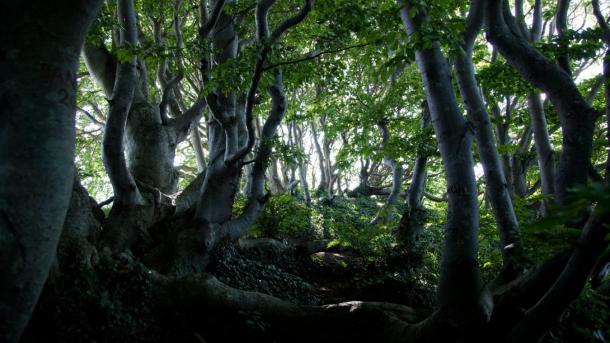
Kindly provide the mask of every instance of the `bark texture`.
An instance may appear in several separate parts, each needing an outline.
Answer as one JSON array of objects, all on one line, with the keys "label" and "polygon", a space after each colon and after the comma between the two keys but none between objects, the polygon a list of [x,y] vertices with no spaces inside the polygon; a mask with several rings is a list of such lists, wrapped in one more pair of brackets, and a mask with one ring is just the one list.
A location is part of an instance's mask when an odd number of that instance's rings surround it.
[{"label": "bark texture", "polygon": [[[456,336],[462,330],[474,324],[487,321],[491,309],[487,307],[483,298],[483,288],[481,283],[477,259],[479,223],[477,193],[473,165],[471,146],[472,134],[468,125],[459,111],[451,80],[450,69],[437,41],[432,41],[429,47],[418,47],[416,51],[416,59],[425,88],[433,125],[438,141],[447,181],[448,201],[448,211],[443,254],[441,264],[441,273],[438,289],[438,315],[431,317],[430,321],[446,321],[448,331],[455,330]],[[409,15],[413,4],[400,2],[401,8],[400,15],[409,36],[420,30],[427,21],[425,8],[418,7],[416,16]]]},{"label": "bark texture", "polygon": [[501,251],[505,268],[513,273],[517,270],[522,262],[524,253],[519,231],[519,227],[508,188],[502,164],[495,144],[492,125],[476,81],[474,67],[472,59],[474,41],[483,24],[483,18],[484,2],[475,0],[471,2],[469,13],[467,19],[467,26],[463,36],[465,42],[464,49],[464,54],[459,54],[456,60],[456,72],[460,90],[467,112],[470,121],[474,127],[480,159],[482,163],[486,184],[487,196],[491,205],[500,236]]},{"label": "bark texture", "polygon": [[3,2],[0,6],[0,14],[4,27],[0,36],[0,73],[3,77],[0,83],[0,270],[3,276],[0,285],[0,342],[17,342],[29,319],[46,279],[53,260],[70,200],[74,170],[76,77],[81,49],[85,35],[101,4],[101,0],[75,1],[57,1]]}]

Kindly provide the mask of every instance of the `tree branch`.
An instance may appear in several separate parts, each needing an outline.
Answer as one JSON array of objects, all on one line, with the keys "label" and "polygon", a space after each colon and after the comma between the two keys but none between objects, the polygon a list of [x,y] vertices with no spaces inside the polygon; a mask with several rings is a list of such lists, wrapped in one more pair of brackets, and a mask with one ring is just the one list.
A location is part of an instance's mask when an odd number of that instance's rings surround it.
[{"label": "tree branch", "polygon": [[274,42],[287,30],[292,27],[298,24],[305,19],[311,10],[313,6],[314,0],[305,0],[304,5],[299,13],[281,23],[271,34],[269,41]]},{"label": "tree branch", "polygon": [[610,26],[609,26],[600,9],[599,2],[599,0],[592,0],[593,12],[598,24],[603,30],[603,38],[605,43],[609,46],[610,46]]},{"label": "tree branch", "polygon": [[172,119],[167,124],[173,129],[176,136],[176,142],[179,143],[185,140],[188,134],[192,127],[198,123],[203,113],[203,109],[207,106],[207,103],[205,97],[201,96],[191,107],[180,116]]},{"label": "tree branch", "polygon": [[263,67],[263,71],[267,71],[281,66],[295,64],[315,59],[323,55],[327,54],[331,54],[345,51],[350,50],[356,48],[368,46],[374,44],[374,42],[369,42],[367,43],[357,44],[335,49],[321,51],[317,50],[312,51],[304,55],[300,58],[293,60],[285,61]]},{"label": "tree branch", "polygon": [[212,13],[208,20],[203,24],[199,31],[199,34],[202,39],[208,38],[211,32],[217,24],[218,20],[226,2],[225,0],[218,0],[212,11]]},{"label": "tree branch", "polygon": [[173,90],[183,78],[184,74],[182,72],[178,72],[178,74],[169,81],[166,84],[163,90],[162,99],[159,105],[160,116],[162,124],[165,125],[170,121],[168,117],[167,112],[168,105],[172,96],[172,92]]},{"label": "tree branch", "polygon": [[256,63],[251,83],[247,94],[245,114],[248,137],[245,146],[237,150],[234,154],[230,155],[225,158],[225,165],[232,165],[247,155],[253,147],[255,138],[252,114],[257,90],[264,71],[263,67],[273,44],[285,31],[301,22],[310,13],[314,0],[305,0],[304,6],[299,13],[283,22],[269,36],[268,23],[268,13],[275,0],[265,0],[258,3],[256,11],[257,29],[256,35],[262,46],[259,57]]},{"label": "tree branch", "polygon": [[116,59],[108,50],[104,45],[94,45],[86,41],[83,48],[83,53],[86,65],[89,72],[93,77],[96,82],[102,89],[107,98],[111,99],[115,80],[117,65]]},{"label": "tree branch", "polygon": [[282,82],[282,76],[281,71],[277,71],[275,75],[275,80],[273,85],[268,88],[272,99],[272,105],[267,119],[263,127],[258,149],[254,161],[252,172],[251,186],[246,207],[242,215],[224,224],[220,231],[230,239],[234,240],[239,238],[245,234],[247,230],[254,222],[262,210],[264,205],[268,201],[269,194],[264,194],[264,190],[265,172],[267,169],[272,151],[272,140],[286,112],[287,104]]},{"label": "tree branch", "polygon": [[[136,58],[134,55],[129,62],[119,64],[111,99],[103,139],[102,155],[104,164],[114,190],[116,203],[138,204],[144,202],[133,177],[127,167],[123,150],[124,134],[127,118],[133,99],[137,82],[136,69]],[[135,46],[137,42],[137,30],[133,0],[119,0],[117,9],[117,13],[120,25],[120,46]]]}]

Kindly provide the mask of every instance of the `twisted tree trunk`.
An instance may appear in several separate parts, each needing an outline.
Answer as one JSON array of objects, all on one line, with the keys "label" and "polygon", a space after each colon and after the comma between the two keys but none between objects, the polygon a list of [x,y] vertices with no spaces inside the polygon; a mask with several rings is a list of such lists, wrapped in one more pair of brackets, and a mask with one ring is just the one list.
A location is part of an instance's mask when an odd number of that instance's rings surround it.
[{"label": "twisted tree trunk", "polygon": [[[391,210],[400,195],[400,190],[402,182],[402,175],[404,172],[400,165],[398,165],[397,161],[387,156],[384,156],[383,161],[386,166],[391,169],[392,179],[392,186],[386,202],[378,212],[371,222],[371,225],[375,225],[387,222],[391,217]],[[390,138],[390,133],[387,127],[387,124],[384,119],[376,123],[382,134],[382,148],[387,145]]]},{"label": "twisted tree trunk", "polygon": [[520,237],[519,227],[508,188],[504,172],[496,146],[494,142],[493,129],[481,95],[477,85],[472,57],[474,41],[482,26],[484,5],[482,1],[475,0],[471,2],[466,29],[464,33],[464,53],[457,56],[456,63],[456,72],[460,90],[470,120],[474,126],[478,149],[486,180],[487,195],[491,205],[500,236],[502,255],[507,278],[514,278],[515,274],[521,271],[524,255],[524,251]]},{"label": "twisted tree trunk", "polygon": [[[399,242],[409,250],[413,250],[416,248],[418,239],[422,232],[425,221],[426,210],[423,206],[423,198],[425,191],[425,184],[427,176],[426,166],[428,157],[421,149],[416,159],[415,165],[413,169],[413,173],[407,194],[406,201],[406,207],[401,219],[398,229],[398,236]],[[422,116],[421,131],[424,132],[430,127],[430,113],[427,102],[422,103]]]},{"label": "twisted tree trunk", "polygon": [[[470,129],[459,110],[451,81],[450,69],[437,41],[433,40],[428,47],[419,47],[416,51],[416,59],[425,88],[433,125],[439,145],[447,180],[448,212],[445,234],[444,249],[441,265],[441,274],[438,287],[438,312],[430,318],[429,323],[442,323],[447,327],[441,335],[447,338],[461,336],[462,330],[487,321],[491,310],[485,299],[483,287],[481,282],[477,260],[479,220],[477,194],[471,148],[472,135]],[[416,7],[416,15],[410,15],[413,3],[398,1],[402,7],[400,13],[404,25],[409,36],[421,30],[428,20],[425,9],[421,6]],[[426,333],[433,337],[438,334],[439,325],[431,324],[423,329],[432,331]]]},{"label": "twisted tree trunk", "polygon": [[485,25],[488,39],[524,79],[547,94],[558,113],[563,133],[562,152],[556,173],[555,186],[556,199],[559,204],[568,204],[568,191],[578,185],[586,184],[588,176],[588,167],[590,162],[592,147],[595,112],[580,93],[568,73],[532,47],[525,38],[515,34],[512,28],[517,26],[506,2],[499,0],[494,0],[486,3]]}]

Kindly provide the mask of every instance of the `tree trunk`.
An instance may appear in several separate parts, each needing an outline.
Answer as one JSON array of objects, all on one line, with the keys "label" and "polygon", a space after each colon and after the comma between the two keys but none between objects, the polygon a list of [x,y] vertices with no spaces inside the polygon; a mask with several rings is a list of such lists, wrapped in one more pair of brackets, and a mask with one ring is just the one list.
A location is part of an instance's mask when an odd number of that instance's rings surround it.
[{"label": "tree trunk", "polygon": [[524,252],[519,231],[519,227],[498,152],[494,142],[493,129],[481,95],[477,85],[472,57],[474,41],[480,30],[483,23],[483,15],[484,5],[482,1],[474,0],[471,4],[467,20],[467,26],[464,35],[464,53],[458,54],[455,65],[460,90],[470,121],[474,126],[478,149],[483,168],[486,181],[487,195],[491,205],[500,236],[502,255],[507,278],[513,278],[520,271],[524,256]]},{"label": "tree trunk", "polygon": [[512,177],[511,177],[516,196],[522,198],[526,197],[528,193],[526,177],[530,163],[530,159],[527,152],[530,150],[530,146],[533,134],[533,130],[531,126],[527,126],[524,131],[519,142],[517,151],[511,156],[511,167]]},{"label": "tree trunk", "polygon": [[199,132],[199,126],[195,125],[191,130],[190,138],[194,149],[197,162],[197,168],[199,173],[206,169],[206,163],[205,156],[202,145],[201,140],[201,136]]},{"label": "tree trunk", "polygon": [[[307,180],[307,160],[305,159],[300,161],[298,166],[300,183],[303,190],[305,200],[308,205],[311,201],[311,198],[309,188],[309,184]],[[299,127],[297,123],[293,123],[294,134],[299,148],[302,153],[305,154],[303,143],[303,130]]]},{"label": "tree trunk", "polygon": [[318,193],[322,192],[325,188],[328,183],[328,178],[325,157],[322,150],[319,140],[318,135],[318,131],[315,124],[313,120],[311,123],[312,135],[313,140],[316,150],[318,156],[318,160],[320,175],[320,182],[316,189]]},{"label": "tree trunk", "polygon": [[[430,319],[447,318],[448,329],[445,335],[461,335],[461,329],[487,321],[491,310],[483,298],[483,288],[480,277],[477,259],[479,223],[477,193],[471,147],[472,138],[470,129],[459,110],[451,82],[450,69],[437,41],[432,41],[430,47],[416,49],[416,59],[424,85],[434,128],[439,145],[447,180],[448,210],[443,253],[438,291],[438,316]],[[412,17],[409,13],[413,5],[399,1],[402,6],[400,14],[408,35],[418,32],[428,21],[424,7],[417,7],[416,15]]]},{"label": "tree trunk", "polygon": [[[142,73],[130,81],[134,83],[134,95],[128,114],[125,132],[125,147],[127,151],[127,166],[135,180],[157,189],[166,194],[172,194],[176,192],[178,173],[174,167],[175,147],[187,138],[190,130],[197,125],[202,115],[202,111],[205,105],[204,99],[199,99],[183,113],[175,113],[173,119],[166,116],[167,104],[170,100],[173,90],[182,78],[178,76],[166,85],[161,103],[157,105],[150,102],[141,91],[139,87],[139,80],[147,76]],[[104,46],[95,46],[88,43],[85,47],[84,52],[85,60],[89,71],[109,99],[112,95],[116,76],[117,62]]]},{"label": "tree trunk", "polygon": [[101,222],[104,218],[104,214],[98,207],[94,199],[90,197],[87,191],[82,185],[78,176],[79,175],[75,175],[70,203],[64,224],[63,229],[57,250],[57,259],[60,272],[70,266],[77,266],[90,268],[97,263],[99,259],[97,250],[91,242],[94,242],[97,237]]},{"label": "tree trunk", "polygon": [[[528,106],[534,135],[534,139],[541,181],[542,193],[545,197],[550,197],[554,196],[555,174],[555,170],[554,153],[551,146],[543,105],[541,100],[540,93],[532,92],[528,95]],[[545,199],[542,203],[542,216],[546,215],[546,210],[549,202]]]},{"label": "tree trunk", "polygon": [[[420,149],[413,169],[413,173],[407,194],[405,211],[403,213],[398,229],[398,241],[409,250],[413,250],[416,248],[418,239],[421,234],[425,222],[426,210],[423,206],[422,202],[425,190],[425,185],[427,174],[426,167],[428,156]],[[424,132],[429,128],[430,122],[430,113],[427,102],[424,102],[422,106],[422,118],[421,131]]]},{"label": "tree trunk", "polygon": [[610,219],[610,213],[605,213],[594,213],[587,222],[576,246],[567,264],[555,282],[539,301],[525,313],[523,318],[511,331],[508,336],[507,342],[535,342],[556,323],[567,308],[580,294],[586,283],[598,257],[609,244],[604,238],[608,232],[604,227]]},{"label": "tree trunk", "polygon": [[[283,89],[281,72],[276,71],[275,81],[269,90],[272,99],[271,112],[262,130],[252,172],[252,184],[246,208],[238,218],[231,219],[233,202],[239,185],[239,178],[243,165],[242,160],[254,148],[255,136],[253,112],[256,95],[268,54],[274,42],[289,28],[299,23],[307,16],[313,4],[312,0],[306,0],[304,5],[296,15],[285,20],[270,34],[267,19],[268,12],[274,2],[259,2],[256,7],[257,27],[256,35],[261,45],[248,92],[245,98],[245,108],[243,112],[236,103],[241,103],[233,93],[225,94],[219,89],[208,95],[208,101],[214,121],[210,124],[209,143],[210,159],[203,182],[200,199],[192,222],[184,229],[180,229],[174,238],[174,249],[177,256],[171,263],[170,272],[176,276],[204,270],[207,266],[210,255],[218,243],[224,240],[236,240],[246,233],[249,227],[259,215],[268,196],[263,194],[264,174],[270,160],[272,139],[280,124],[286,109],[286,103]],[[221,64],[237,56],[238,38],[231,16],[222,10],[223,1],[218,0],[214,6],[218,11],[218,22],[212,33],[216,63]],[[245,123],[246,132],[240,132],[240,120]],[[200,34],[204,37],[205,30],[201,29]],[[247,135],[245,139],[240,138],[242,134]]]},{"label": "tree trunk", "polygon": [[333,142],[325,135],[323,139],[322,151],[324,155],[327,183],[325,186],[326,196],[327,201],[332,201],[334,194],[334,186],[337,176],[335,172],[334,164],[332,162],[331,153],[331,149]]},{"label": "tree trunk", "polygon": [[67,212],[74,178],[75,116],[76,83],[80,52],[87,31],[102,1],[90,0],[77,3],[70,1],[58,1],[2,2],[0,13],[4,27],[0,36],[0,41],[3,51],[0,64],[0,73],[3,78],[0,94],[0,267],[3,280],[0,284],[0,341],[12,343],[18,341],[36,303],[54,259],[65,216]]},{"label": "tree trunk", "polygon": [[[107,247],[114,253],[119,253],[128,248],[137,249],[138,245],[148,240],[147,228],[159,217],[155,216],[164,214],[160,209],[169,202],[162,203],[163,198],[159,191],[145,184],[138,184],[128,167],[125,159],[124,148],[125,130],[137,87],[136,58],[132,56],[131,60],[123,62],[118,65],[112,93],[112,97],[109,101],[109,107],[102,145],[102,154],[104,165],[111,182],[115,196],[113,205],[107,220],[103,223],[104,228],[101,239],[101,247]],[[132,0],[120,0],[117,5],[117,16],[120,24],[119,41],[121,47],[130,46],[137,47],[137,27],[135,9]],[[146,191],[153,194],[152,198],[145,198],[141,191]]]},{"label": "tree trunk", "polygon": [[558,113],[563,132],[562,153],[557,170],[555,184],[556,201],[560,204],[567,204],[569,190],[577,186],[586,184],[588,176],[588,167],[590,162],[592,147],[595,112],[582,96],[568,73],[536,50],[522,37],[515,35],[510,28],[516,26],[514,18],[505,2],[501,0],[491,0],[486,3],[486,30],[488,39],[524,79],[547,94]]},{"label": "tree trunk", "polygon": [[[398,198],[400,195],[400,190],[402,182],[402,175],[404,172],[401,166],[398,165],[397,161],[387,156],[384,156],[383,161],[386,166],[391,169],[392,179],[392,185],[390,193],[385,203],[370,223],[372,225],[376,225],[380,223],[386,223],[391,217],[391,211]],[[382,149],[387,146],[390,137],[390,133],[387,127],[387,124],[384,119],[376,123],[382,134]]]},{"label": "tree trunk", "polygon": [[[502,116],[500,108],[497,103],[493,103],[491,108],[495,121],[495,129],[497,144],[500,146],[507,146],[510,142],[509,132],[510,116]],[[501,160],[505,177],[507,182],[508,190],[513,198],[515,194],[515,189],[513,179],[513,174],[512,165],[510,159],[510,154],[506,153],[501,155]],[[507,107],[512,106],[511,102],[507,100]],[[507,114],[512,113],[512,111],[507,108],[506,112]]]}]

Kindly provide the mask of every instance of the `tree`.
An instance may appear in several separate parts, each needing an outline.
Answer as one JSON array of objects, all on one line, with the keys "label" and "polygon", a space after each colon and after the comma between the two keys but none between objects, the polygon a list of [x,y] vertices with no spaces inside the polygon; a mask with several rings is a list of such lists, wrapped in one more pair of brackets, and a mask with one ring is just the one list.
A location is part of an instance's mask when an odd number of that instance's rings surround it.
[{"label": "tree", "polygon": [[464,35],[464,53],[458,56],[456,60],[456,73],[460,90],[470,121],[473,125],[478,148],[486,180],[487,193],[493,209],[501,240],[504,265],[508,274],[518,274],[524,259],[524,253],[519,231],[519,226],[507,186],[506,178],[494,140],[492,127],[476,81],[472,59],[474,41],[483,23],[482,12],[484,8],[483,2],[473,1],[469,10]]},{"label": "tree", "polygon": [[0,90],[2,100],[0,129],[2,140],[0,151],[1,169],[0,200],[0,268],[4,276],[0,291],[0,341],[17,342],[30,317],[42,289],[52,263],[69,203],[74,170],[75,118],[76,84],[79,53],[89,26],[93,20],[102,1],[82,1],[84,2],[62,1],[52,3],[37,1],[26,3],[3,3],[0,7],[6,28],[0,36],[3,48],[3,57],[0,67],[5,80]]},{"label": "tree", "polygon": [[[471,150],[471,134],[470,129],[459,111],[453,88],[451,84],[450,69],[445,57],[442,53],[438,42],[424,35],[416,44],[416,60],[420,70],[425,87],[430,113],[442,156],[447,180],[448,210],[443,258],[441,265],[441,277],[439,281],[438,302],[438,315],[440,326],[448,325],[447,330],[439,334],[437,325],[432,325],[426,333],[432,337],[445,337],[451,339],[453,335],[460,335],[462,330],[471,325],[480,325],[490,314],[490,309],[485,307],[484,291],[480,278],[476,257],[478,244],[476,238],[479,227],[477,195]],[[429,23],[425,8],[409,3],[402,4],[400,15],[409,36],[421,31]]]}]

